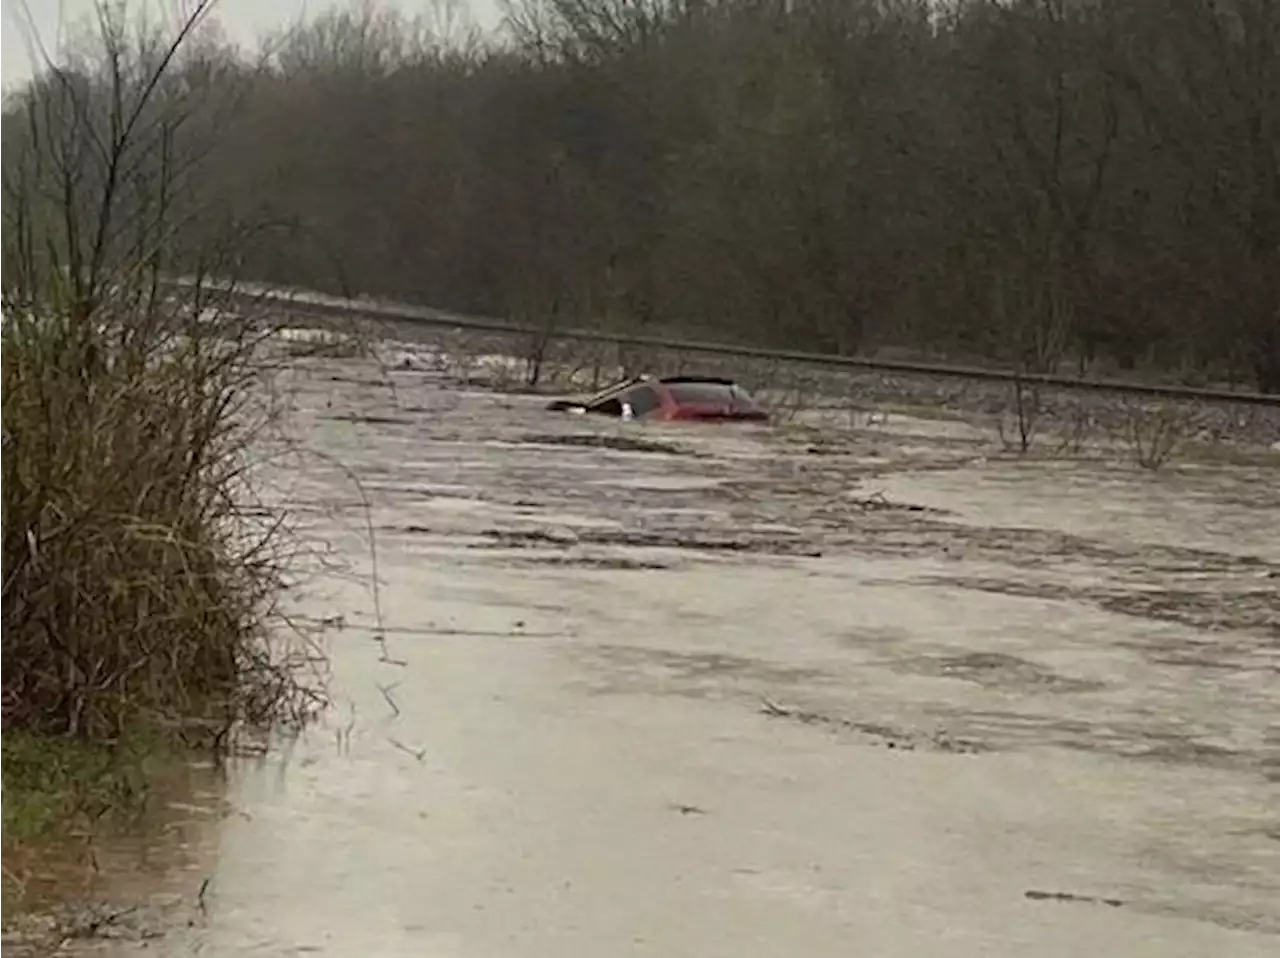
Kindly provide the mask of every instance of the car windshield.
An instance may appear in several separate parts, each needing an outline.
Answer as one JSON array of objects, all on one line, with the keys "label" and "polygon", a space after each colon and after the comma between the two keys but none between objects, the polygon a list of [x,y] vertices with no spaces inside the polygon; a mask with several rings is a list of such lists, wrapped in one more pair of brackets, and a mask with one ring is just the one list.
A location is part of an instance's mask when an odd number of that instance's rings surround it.
[{"label": "car windshield", "polygon": [[591,406],[617,396],[643,380],[634,378],[616,382],[580,400],[584,406]]},{"label": "car windshield", "polygon": [[678,405],[684,406],[705,405],[752,405],[751,399],[741,388],[731,384],[704,382],[688,382],[686,383],[671,383],[667,387]]}]

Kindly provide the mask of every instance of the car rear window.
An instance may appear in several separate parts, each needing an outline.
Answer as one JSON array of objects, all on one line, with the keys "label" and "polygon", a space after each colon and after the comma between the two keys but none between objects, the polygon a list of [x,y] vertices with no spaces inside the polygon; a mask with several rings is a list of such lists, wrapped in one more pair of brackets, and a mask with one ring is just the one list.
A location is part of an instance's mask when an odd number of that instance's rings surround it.
[{"label": "car rear window", "polygon": [[733,385],[714,383],[674,383],[666,385],[678,405],[752,405],[750,398],[741,388]]}]

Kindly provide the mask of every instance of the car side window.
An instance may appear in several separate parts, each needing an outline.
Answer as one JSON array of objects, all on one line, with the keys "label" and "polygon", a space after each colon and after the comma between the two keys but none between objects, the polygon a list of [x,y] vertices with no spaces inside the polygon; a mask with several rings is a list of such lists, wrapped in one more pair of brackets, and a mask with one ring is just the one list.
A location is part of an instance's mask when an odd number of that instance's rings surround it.
[{"label": "car side window", "polygon": [[660,405],[660,401],[655,391],[648,387],[640,387],[630,391],[625,395],[624,400],[631,405],[633,415],[637,418],[643,417]]},{"label": "car side window", "polygon": [[588,412],[595,414],[610,416],[621,416],[622,412],[622,401],[615,397],[603,401],[595,404],[588,407]]}]

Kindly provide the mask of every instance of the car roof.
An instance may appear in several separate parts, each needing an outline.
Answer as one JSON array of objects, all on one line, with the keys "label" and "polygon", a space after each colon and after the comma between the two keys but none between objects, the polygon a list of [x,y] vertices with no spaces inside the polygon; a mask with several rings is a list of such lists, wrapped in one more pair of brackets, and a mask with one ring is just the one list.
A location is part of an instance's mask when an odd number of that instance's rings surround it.
[{"label": "car roof", "polygon": [[681,376],[662,377],[659,382],[663,384],[702,384],[732,386],[737,385],[734,380],[721,377],[703,376]]},{"label": "car roof", "polygon": [[646,386],[665,386],[686,384],[699,385],[710,385],[740,388],[734,380],[721,377],[697,375],[683,375],[656,377],[650,374],[641,374],[616,382],[578,400],[581,405],[589,407],[622,395],[634,389]]}]

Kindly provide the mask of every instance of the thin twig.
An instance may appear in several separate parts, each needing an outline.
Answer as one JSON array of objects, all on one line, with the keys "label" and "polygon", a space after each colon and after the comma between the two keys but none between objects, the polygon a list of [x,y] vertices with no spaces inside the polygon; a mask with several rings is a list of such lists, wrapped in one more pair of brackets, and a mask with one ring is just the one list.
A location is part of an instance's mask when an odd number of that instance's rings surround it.
[{"label": "thin twig", "polygon": [[424,762],[426,753],[426,749],[413,749],[394,738],[388,736],[387,741],[398,749],[408,754],[420,763]]},{"label": "thin twig", "polygon": [[386,685],[379,684],[377,687],[393,713],[393,718],[400,718],[401,712],[391,693],[401,684],[399,682]]}]

